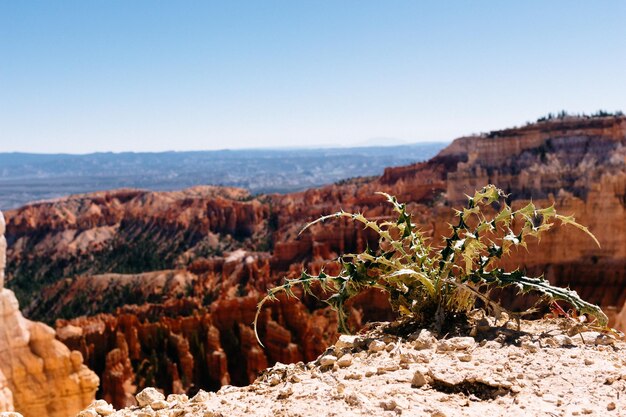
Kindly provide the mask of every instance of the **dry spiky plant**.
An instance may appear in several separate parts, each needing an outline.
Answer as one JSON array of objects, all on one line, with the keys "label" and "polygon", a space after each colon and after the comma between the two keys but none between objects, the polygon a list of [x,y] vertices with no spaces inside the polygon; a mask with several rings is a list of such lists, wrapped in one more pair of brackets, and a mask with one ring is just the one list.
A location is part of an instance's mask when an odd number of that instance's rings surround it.
[{"label": "dry spiky plant", "polygon": [[340,331],[347,332],[345,304],[351,298],[367,288],[377,288],[388,292],[392,309],[399,315],[423,323],[434,322],[439,325],[450,317],[468,313],[480,299],[484,307],[497,317],[504,309],[488,296],[492,288],[514,286],[520,295],[534,291],[549,301],[561,300],[568,303],[579,312],[593,317],[599,327],[605,328],[608,320],[600,308],[581,299],[575,291],[553,286],[543,277],[528,277],[520,270],[506,271],[497,265],[497,261],[517,247],[527,248],[529,238],[540,239],[541,235],[557,223],[574,226],[586,233],[599,245],[598,241],[587,228],[577,223],[573,217],[558,215],[554,207],[537,208],[532,202],[516,211],[506,204],[504,192],[490,184],[468,198],[468,206],[455,213],[459,223],[451,226],[451,234],[444,239],[445,245],[439,249],[431,247],[412,221],[405,204],[399,203],[395,197],[382,193],[398,216],[396,221],[374,222],[361,215],[342,211],[322,217],[304,227],[303,231],[313,225],[329,219],[348,218],[375,232],[379,238],[377,250],[368,249],[358,254],[345,254],[340,257],[341,273],[335,277],[322,272],[315,276],[304,271],[300,277],[286,280],[284,284],[274,288],[259,302],[254,323],[256,333],[258,316],[265,302],[275,299],[279,292],[295,298],[292,287],[301,286],[305,293],[313,295],[313,284],[317,285],[330,296],[324,300],[338,313]]}]

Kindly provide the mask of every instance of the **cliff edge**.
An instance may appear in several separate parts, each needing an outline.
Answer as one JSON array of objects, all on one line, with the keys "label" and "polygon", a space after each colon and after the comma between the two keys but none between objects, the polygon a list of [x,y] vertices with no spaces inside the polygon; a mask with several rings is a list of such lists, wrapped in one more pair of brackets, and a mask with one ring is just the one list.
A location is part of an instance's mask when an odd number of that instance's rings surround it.
[{"label": "cliff edge", "polygon": [[147,388],[137,395],[138,405],[116,411],[104,401],[95,402],[77,417],[111,416],[115,417],[182,416],[194,417],[297,416],[397,416],[402,415],[440,417],[465,416],[574,416],[587,415],[620,416],[626,406],[626,376],[625,344],[607,335],[591,331],[578,332],[571,321],[559,320],[523,322],[520,330],[514,325],[501,322],[493,326],[483,318],[468,332],[456,333],[452,336],[437,336],[426,329],[416,329],[409,333],[396,333],[392,326],[381,326],[358,336],[342,336],[314,362],[285,365],[280,363],[268,369],[253,383],[246,387],[223,386],[217,393],[201,391],[190,399],[185,395],[172,394],[166,397],[154,388]]}]

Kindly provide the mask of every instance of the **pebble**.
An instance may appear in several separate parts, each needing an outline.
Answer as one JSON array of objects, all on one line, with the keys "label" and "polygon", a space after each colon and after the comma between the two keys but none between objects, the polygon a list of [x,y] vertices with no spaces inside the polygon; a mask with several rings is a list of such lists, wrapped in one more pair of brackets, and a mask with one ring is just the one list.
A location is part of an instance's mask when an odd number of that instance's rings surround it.
[{"label": "pebble", "polygon": [[556,404],[559,400],[555,395],[551,394],[544,394],[542,397],[542,398],[545,402],[552,403]]},{"label": "pebble", "polygon": [[590,358],[585,358],[584,362],[586,366],[587,365],[591,365],[594,364],[594,360]]},{"label": "pebble", "polygon": [[[98,417],[98,413],[93,409],[86,409],[78,413],[76,417]],[[2,417],[15,417],[15,415],[13,414],[5,413],[1,413]]]},{"label": "pebble", "polygon": [[207,411],[206,411],[203,416],[204,417],[224,417],[224,416],[221,412]]},{"label": "pebble", "polygon": [[403,364],[407,364],[411,363],[416,362],[416,356],[412,353],[408,352],[404,352],[400,354],[400,363]]},{"label": "pebble", "polygon": [[268,382],[270,385],[271,386],[275,386],[279,384],[282,380],[280,376],[276,374],[272,374],[268,380]]},{"label": "pebble", "polygon": [[362,380],[362,374],[356,372],[352,372],[345,375],[344,379]]},{"label": "pebble", "polygon": [[578,340],[582,339],[586,345],[611,345],[615,343],[615,339],[608,336],[599,332],[591,331],[582,332],[575,336]]},{"label": "pebble", "polygon": [[392,399],[388,399],[390,400],[384,400],[380,402],[380,406],[385,410],[388,411],[392,411],[396,409],[397,405],[396,401]]},{"label": "pebble", "polygon": [[98,407],[104,407],[108,405],[109,405],[105,400],[99,399],[97,400],[95,400],[86,408],[90,409],[94,409]]},{"label": "pebble", "polygon": [[521,345],[522,349],[526,350],[528,352],[532,353],[536,353],[539,349],[539,347],[537,343],[528,341],[525,341],[521,343]]},{"label": "pebble", "polygon": [[170,405],[167,401],[163,400],[158,400],[151,403],[151,407],[155,410],[159,410],[164,409],[169,407]]},{"label": "pebble", "polygon": [[[184,403],[190,400],[186,394],[169,394],[167,397],[166,401],[172,403],[178,402],[180,403]],[[205,391],[201,390],[197,393],[199,394],[202,392],[206,393]]]},{"label": "pebble", "polygon": [[436,339],[429,330],[423,329],[416,338],[413,343],[413,347],[418,350],[430,349],[436,342]]},{"label": "pebble", "polygon": [[357,343],[358,339],[358,336],[352,335],[341,335],[335,344],[336,349],[351,349],[355,347]]},{"label": "pebble", "polygon": [[327,366],[331,366],[335,364],[336,361],[337,363],[337,357],[333,355],[325,355],[320,358],[320,365],[324,367]]},{"label": "pebble", "polygon": [[483,317],[477,322],[475,327],[478,333],[485,333],[491,330],[491,325],[487,319]]},{"label": "pebble", "polygon": [[490,340],[481,345],[483,346],[481,347],[488,349],[498,349],[502,348],[502,344],[494,340]]},{"label": "pebble", "polygon": [[464,362],[471,362],[472,360],[472,355],[470,354],[463,354],[458,356],[459,361]]},{"label": "pebble", "polygon": [[608,411],[612,411],[616,409],[616,404],[613,402],[611,402],[607,404],[607,409]]},{"label": "pebble", "polygon": [[149,406],[137,411],[136,416],[139,417],[154,417],[156,414],[154,410]]},{"label": "pebble", "polygon": [[382,341],[378,340],[374,340],[369,344],[368,348],[370,352],[379,352],[385,349],[386,348],[386,344]]},{"label": "pebble", "polygon": [[154,388],[150,387],[146,388],[136,395],[137,402],[140,407],[144,407],[151,404],[156,401],[161,400],[165,400],[165,396]]},{"label": "pebble", "polygon": [[285,399],[292,395],[293,393],[293,388],[290,386],[292,385],[289,385],[283,388],[284,389],[279,390],[278,397],[276,398],[281,399]]},{"label": "pebble", "polygon": [[377,368],[373,367],[368,367],[365,371],[365,375],[366,377],[370,377],[377,374]]},{"label": "pebble", "polygon": [[[209,394],[209,393],[203,390],[199,390],[197,394],[189,400],[190,402],[195,403],[200,403],[209,401],[215,394],[213,393]],[[168,396],[168,401],[170,397],[171,396]]]},{"label": "pebble", "polygon": [[337,360],[337,365],[342,368],[344,368],[349,366],[352,364],[353,358],[351,354],[346,354],[342,356]]},{"label": "pebble", "polygon": [[289,379],[291,381],[289,382],[296,383],[301,382],[302,379],[301,378],[298,374],[292,374]]},{"label": "pebble", "polygon": [[469,337],[456,337],[445,340],[440,340],[437,346],[437,350],[445,352],[445,351],[466,350],[470,348],[475,346],[475,338],[467,336]]},{"label": "pebble", "polygon": [[552,338],[561,346],[570,346],[574,344],[572,340],[569,336],[565,335],[556,335]]},{"label": "pebble", "polygon": [[421,370],[416,370],[412,378],[411,385],[412,387],[416,388],[420,388],[428,383],[425,373]]},{"label": "pebble", "polygon": [[110,404],[106,404],[106,406],[100,406],[95,408],[95,411],[99,414],[103,416],[108,416],[114,413],[115,411],[112,405]]}]

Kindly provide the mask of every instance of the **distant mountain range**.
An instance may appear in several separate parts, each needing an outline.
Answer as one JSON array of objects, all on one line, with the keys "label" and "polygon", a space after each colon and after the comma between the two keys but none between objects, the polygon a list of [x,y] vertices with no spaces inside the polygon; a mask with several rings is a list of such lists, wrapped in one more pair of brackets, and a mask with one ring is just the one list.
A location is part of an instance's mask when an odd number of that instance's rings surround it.
[{"label": "distant mountain range", "polygon": [[431,158],[447,144],[442,141],[407,145],[345,148],[232,150],[181,152],[145,153],[97,153],[81,155],[59,154],[0,153],[0,209],[12,209],[34,201],[56,198],[67,195],[120,188],[138,188],[158,191],[179,189],[197,185],[217,185],[247,188],[251,194],[292,192],[331,183],[351,177],[381,175],[385,167],[405,165]]}]

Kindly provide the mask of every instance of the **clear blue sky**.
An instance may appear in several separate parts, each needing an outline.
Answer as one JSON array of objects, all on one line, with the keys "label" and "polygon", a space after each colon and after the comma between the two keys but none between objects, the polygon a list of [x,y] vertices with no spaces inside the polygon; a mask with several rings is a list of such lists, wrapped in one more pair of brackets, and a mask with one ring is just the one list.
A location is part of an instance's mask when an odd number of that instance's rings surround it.
[{"label": "clear blue sky", "polygon": [[103,1],[34,1],[0,0],[0,151],[61,152],[172,150],[319,145],[352,145],[386,137],[405,141],[448,140],[465,134],[521,124],[546,113],[564,109],[574,112],[626,109],[626,1],[430,1],[245,1]]}]

